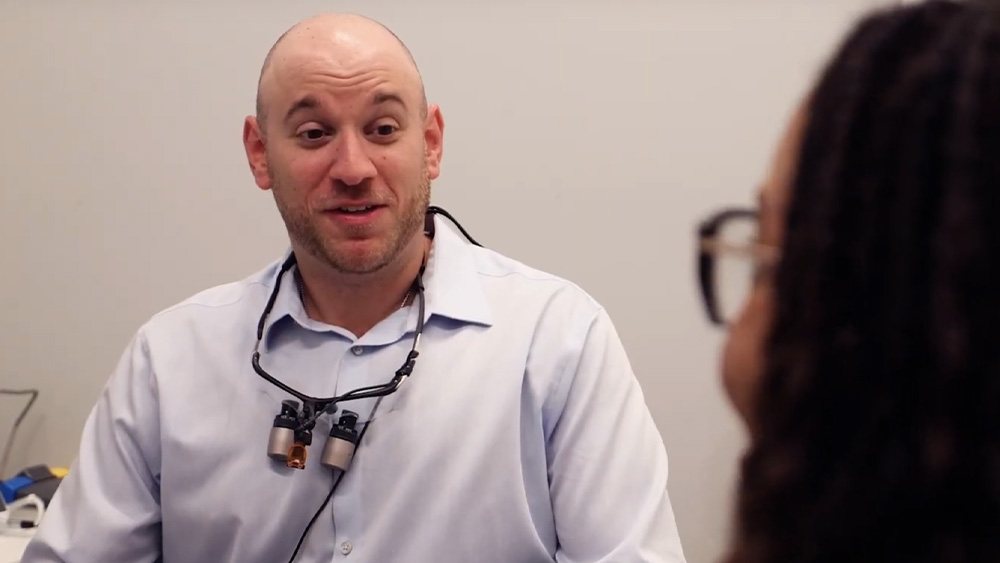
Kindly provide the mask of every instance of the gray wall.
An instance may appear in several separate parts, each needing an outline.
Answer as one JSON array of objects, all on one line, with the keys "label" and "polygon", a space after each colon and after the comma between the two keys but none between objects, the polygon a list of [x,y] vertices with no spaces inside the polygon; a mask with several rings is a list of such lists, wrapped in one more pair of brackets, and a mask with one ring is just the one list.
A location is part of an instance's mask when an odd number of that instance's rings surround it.
[{"label": "gray wall", "polygon": [[[434,187],[434,201],[454,212],[481,242],[537,267],[571,278],[603,302],[615,320],[671,455],[671,493],[690,561],[711,562],[725,546],[735,469],[745,439],[722,394],[715,370],[721,335],[704,321],[694,282],[692,230],[698,218],[720,205],[749,203],[784,121],[853,17],[877,0],[781,1],[590,1],[457,3],[446,0],[402,1],[196,3],[0,1],[0,256],[4,265],[0,279],[0,387],[39,387],[43,394],[16,443],[9,470],[29,463],[70,464],[85,417],[130,335],[151,314],[203,288],[242,277],[279,255],[287,241],[270,196],[253,187],[240,142],[242,117],[251,111],[258,66],[274,38],[300,17],[331,9],[359,11],[383,20],[408,42],[422,68],[431,100],[441,104],[447,124],[443,175]],[[5,434],[21,402],[0,396],[0,433]]]}]

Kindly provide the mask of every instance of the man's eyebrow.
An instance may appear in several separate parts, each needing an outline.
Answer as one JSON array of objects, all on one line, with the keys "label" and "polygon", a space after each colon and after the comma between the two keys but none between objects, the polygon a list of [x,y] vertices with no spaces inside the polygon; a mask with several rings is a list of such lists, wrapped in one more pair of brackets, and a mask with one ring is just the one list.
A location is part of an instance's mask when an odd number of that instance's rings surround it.
[{"label": "man's eyebrow", "polygon": [[[288,121],[297,112],[316,108],[320,105],[317,99],[311,95],[306,95],[294,102],[285,115],[285,121]],[[397,103],[405,107],[405,102],[401,96],[392,92],[376,92],[372,98],[372,105],[378,105],[388,103]]]},{"label": "man's eyebrow", "polygon": [[406,107],[406,105],[402,97],[395,93],[391,92],[376,92],[372,99],[372,105],[378,105],[390,102],[394,102]]},{"label": "man's eyebrow", "polygon": [[318,107],[319,103],[317,99],[310,95],[306,95],[295,102],[287,112],[284,119],[287,121],[296,113],[303,110],[313,109]]}]

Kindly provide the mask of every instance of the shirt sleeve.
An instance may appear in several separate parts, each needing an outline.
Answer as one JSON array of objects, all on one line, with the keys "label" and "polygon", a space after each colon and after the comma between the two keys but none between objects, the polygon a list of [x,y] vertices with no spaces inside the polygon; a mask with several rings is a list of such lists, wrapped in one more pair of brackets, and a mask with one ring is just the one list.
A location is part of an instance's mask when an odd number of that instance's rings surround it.
[{"label": "shirt sleeve", "polygon": [[[602,308],[573,342],[569,342],[564,371],[551,398],[555,419],[547,439],[550,487],[558,544],[555,560],[560,563],[632,562],[681,563],[684,558],[667,490],[668,463],[664,446],[612,322]],[[574,339],[564,331],[564,338]]]},{"label": "shirt sleeve", "polygon": [[91,563],[116,561],[149,562],[161,560],[159,485],[160,448],[159,443],[158,400],[146,342],[140,332],[128,347],[85,424],[79,454],[54,496],[36,536],[28,546],[21,562],[30,563],[56,562]]}]

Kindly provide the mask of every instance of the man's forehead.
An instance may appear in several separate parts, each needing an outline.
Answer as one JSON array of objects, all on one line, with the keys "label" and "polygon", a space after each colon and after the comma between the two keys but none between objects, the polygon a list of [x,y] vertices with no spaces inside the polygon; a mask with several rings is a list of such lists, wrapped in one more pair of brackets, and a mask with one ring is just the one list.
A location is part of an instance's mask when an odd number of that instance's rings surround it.
[{"label": "man's forehead", "polygon": [[365,97],[366,101],[374,104],[393,100],[406,101],[405,105],[416,102],[408,99],[413,96],[419,96],[419,77],[406,72],[397,65],[388,64],[386,60],[357,61],[351,64],[345,64],[341,61],[314,57],[290,59],[285,64],[277,65],[267,81],[268,96],[275,102],[291,103],[304,97],[321,98],[324,94],[334,91],[341,93],[353,92]]},{"label": "man's forehead", "polygon": [[368,29],[360,33],[332,29],[315,29],[305,24],[292,30],[282,38],[269,55],[260,83],[261,95],[270,98],[298,97],[301,93],[296,91],[312,80],[328,80],[332,84],[346,85],[371,79],[389,86],[400,94],[408,97],[414,93],[422,98],[422,86],[419,74],[408,51],[390,32],[380,27],[381,33]]},{"label": "man's forehead", "polygon": [[283,50],[275,54],[271,62],[270,73],[285,80],[303,75],[314,74],[322,74],[340,78],[348,78],[359,73],[374,72],[402,77],[418,76],[415,70],[406,58],[389,50],[365,49],[344,49],[337,45],[316,43]]},{"label": "man's forehead", "polygon": [[367,61],[396,59],[396,46],[379,36],[368,33],[361,34],[333,29],[322,30],[305,27],[301,29],[293,29],[280,40],[270,55],[270,64],[277,69],[290,65],[301,64],[305,62],[315,62],[338,66],[348,66],[361,64]]},{"label": "man's forehead", "polygon": [[266,74],[269,67],[281,68],[288,65],[295,65],[305,61],[322,62],[333,68],[340,67],[347,69],[353,66],[363,66],[378,61],[418,75],[415,64],[408,50],[398,37],[382,24],[361,16],[345,14],[327,14],[314,17],[297,24],[283,34],[269,52],[263,69]]},{"label": "man's forehead", "polygon": [[[314,17],[297,24],[283,34],[269,51],[263,65],[257,91],[257,118],[263,118],[280,90],[296,90],[314,78],[318,86],[324,77],[343,83],[379,75],[389,81],[400,96],[408,99],[415,94],[419,99],[417,103],[422,114],[426,111],[427,100],[419,70],[409,50],[393,32],[378,22],[361,16],[346,14],[327,14]],[[294,91],[281,98],[299,99],[303,93]]]}]

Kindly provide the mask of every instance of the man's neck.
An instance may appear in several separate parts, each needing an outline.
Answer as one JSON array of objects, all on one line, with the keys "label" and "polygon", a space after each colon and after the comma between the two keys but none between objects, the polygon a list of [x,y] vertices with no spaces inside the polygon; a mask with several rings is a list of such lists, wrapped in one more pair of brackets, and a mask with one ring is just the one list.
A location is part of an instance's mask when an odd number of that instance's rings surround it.
[{"label": "man's neck", "polygon": [[301,294],[305,311],[310,318],[335,326],[343,327],[359,338],[375,325],[415,297],[410,295],[410,291],[430,248],[431,240],[420,233],[403,251],[399,259],[375,272],[368,274],[353,274],[338,272],[308,254],[296,252]]}]

